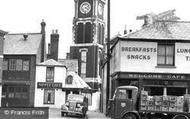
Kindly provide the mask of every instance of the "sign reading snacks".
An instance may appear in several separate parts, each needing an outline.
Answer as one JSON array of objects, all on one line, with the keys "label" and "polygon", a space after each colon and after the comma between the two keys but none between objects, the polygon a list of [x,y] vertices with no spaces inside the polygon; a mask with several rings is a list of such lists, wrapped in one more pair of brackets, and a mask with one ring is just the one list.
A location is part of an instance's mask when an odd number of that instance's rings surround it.
[{"label": "sign reading snacks", "polygon": [[46,82],[38,82],[37,84],[37,88],[46,88],[57,89],[61,89],[62,87],[62,83]]},{"label": "sign reading snacks", "polygon": [[33,107],[29,108],[25,107],[26,108],[0,108],[0,115],[1,119],[48,119],[49,117],[49,108],[47,107]]}]

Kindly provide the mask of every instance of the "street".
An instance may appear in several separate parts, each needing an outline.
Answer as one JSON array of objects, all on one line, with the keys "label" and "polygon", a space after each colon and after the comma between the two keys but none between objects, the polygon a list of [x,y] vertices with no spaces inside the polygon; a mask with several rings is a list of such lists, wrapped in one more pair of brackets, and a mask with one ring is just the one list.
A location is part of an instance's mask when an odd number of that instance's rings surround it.
[{"label": "street", "polygon": [[49,119],[111,119],[107,117],[105,117],[105,115],[99,112],[93,111],[88,111],[86,117],[84,118],[79,117],[81,116],[73,116],[61,117],[61,114],[60,109],[52,108],[54,109],[50,108],[49,111]]}]

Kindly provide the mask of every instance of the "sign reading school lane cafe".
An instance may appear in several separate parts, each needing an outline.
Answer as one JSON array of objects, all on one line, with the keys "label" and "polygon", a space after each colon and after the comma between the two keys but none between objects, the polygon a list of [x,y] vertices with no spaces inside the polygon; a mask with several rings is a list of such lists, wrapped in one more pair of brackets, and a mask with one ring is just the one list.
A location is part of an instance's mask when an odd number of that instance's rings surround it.
[{"label": "sign reading school lane cafe", "polygon": [[48,82],[38,82],[37,84],[37,88],[46,88],[57,89],[61,89],[62,87],[62,83]]}]

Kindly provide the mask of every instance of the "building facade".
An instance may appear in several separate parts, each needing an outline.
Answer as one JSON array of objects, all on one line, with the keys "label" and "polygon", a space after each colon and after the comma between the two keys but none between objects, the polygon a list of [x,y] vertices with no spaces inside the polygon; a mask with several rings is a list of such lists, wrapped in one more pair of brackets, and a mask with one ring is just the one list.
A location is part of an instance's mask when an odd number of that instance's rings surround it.
[{"label": "building facade", "polygon": [[34,93],[35,85],[36,64],[44,60],[46,56],[45,55],[45,35],[45,22],[41,22],[41,33],[31,33],[9,34],[5,35],[3,57],[4,55],[3,62],[3,70],[2,87],[1,106],[4,107],[33,107],[34,105],[34,97],[35,91]]},{"label": "building facade", "polygon": [[144,24],[140,30],[121,36],[115,38],[113,43],[111,47],[111,58],[110,63],[111,71],[110,69],[111,78],[110,87],[105,87],[111,89],[110,94],[112,98],[115,89],[119,86],[128,85],[132,85],[137,86],[142,84],[143,90],[147,91],[151,95],[172,95],[181,96],[185,94],[190,93],[190,69],[189,71],[190,64],[189,60],[190,52],[190,22],[181,21],[177,20],[178,18],[174,15],[174,10],[170,10],[159,14],[158,15],[148,14],[138,17],[139,18],[145,20]]},{"label": "building facade", "polygon": [[[103,54],[104,35],[105,31],[104,13],[104,9],[105,1],[103,0],[75,0],[75,13],[73,21],[73,33],[74,43],[75,44],[70,47],[70,58],[73,59],[77,59],[78,61],[78,73],[81,78],[94,90],[97,92],[99,90],[101,83],[102,78],[101,77],[100,71],[101,57]],[[95,102],[98,102],[96,101],[91,101],[94,102],[92,110],[93,109],[97,109],[99,108],[99,104]],[[99,92],[98,94],[93,93],[93,94],[99,96]]]},{"label": "building facade", "polygon": [[[0,96],[2,93],[2,76],[3,62],[3,53],[4,41],[4,37],[7,33],[7,32],[0,30]],[[1,105],[1,97],[0,99],[0,107]]]},{"label": "building facade", "polygon": [[[62,91],[62,87],[65,85],[65,80],[67,73],[66,67],[62,64],[58,63],[58,62],[52,59],[49,59],[44,62],[37,64],[36,69],[36,74],[35,89],[35,93],[34,106],[37,107],[43,107],[57,108],[61,108],[61,105],[65,103],[66,95],[64,91]],[[42,98],[39,98],[40,97]]]}]

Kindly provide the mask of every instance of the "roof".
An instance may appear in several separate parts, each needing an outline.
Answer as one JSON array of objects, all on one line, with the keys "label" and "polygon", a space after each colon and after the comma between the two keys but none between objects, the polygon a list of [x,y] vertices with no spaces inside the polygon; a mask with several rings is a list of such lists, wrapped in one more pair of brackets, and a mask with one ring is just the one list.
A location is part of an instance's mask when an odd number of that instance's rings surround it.
[{"label": "roof", "polygon": [[65,88],[81,88],[79,89],[84,88],[91,89],[89,85],[76,73],[71,71],[70,71],[68,72],[67,73],[67,77],[71,75],[73,78],[72,84],[65,84]]},{"label": "roof", "polygon": [[25,40],[23,36],[23,35],[27,35],[24,33],[19,33],[21,34],[17,33],[19,34],[9,34],[5,35],[4,48],[4,54],[18,55],[22,54],[26,55],[37,54],[38,50],[39,49],[42,38],[42,34],[40,33],[27,33],[28,36]]},{"label": "roof", "polygon": [[135,32],[124,35],[122,38],[127,38],[144,39],[148,39],[167,40],[190,40],[190,22],[188,21],[179,21],[180,18],[175,15],[175,8],[174,10],[170,10],[157,14],[152,13],[141,16],[137,16],[137,20],[144,20],[143,28]]},{"label": "roof", "polygon": [[37,64],[39,66],[53,66],[66,67],[66,66],[58,62],[53,59],[48,59],[50,60],[47,60],[41,63]]},{"label": "roof", "polygon": [[66,66],[68,71],[71,71],[78,72],[78,59],[58,59],[58,62]]},{"label": "roof", "polygon": [[0,29],[0,34],[3,34],[4,35],[8,33],[8,32],[1,30]]},{"label": "roof", "polygon": [[180,40],[190,40],[190,22],[180,21],[158,21],[153,24],[148,26],[146,26],[139,30],[135,32],[122,36],[121,38],[130,38],[153,39],[158,39],[165,40],[163,39],[171,40],[175,40],[173,39]]}]

